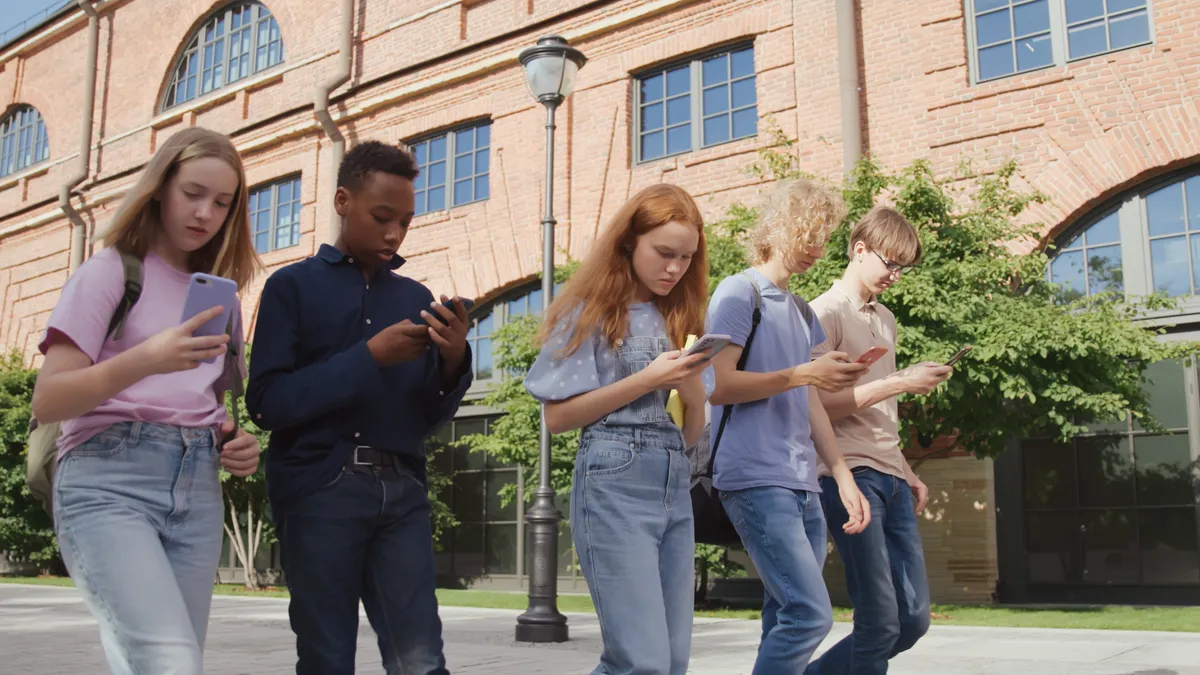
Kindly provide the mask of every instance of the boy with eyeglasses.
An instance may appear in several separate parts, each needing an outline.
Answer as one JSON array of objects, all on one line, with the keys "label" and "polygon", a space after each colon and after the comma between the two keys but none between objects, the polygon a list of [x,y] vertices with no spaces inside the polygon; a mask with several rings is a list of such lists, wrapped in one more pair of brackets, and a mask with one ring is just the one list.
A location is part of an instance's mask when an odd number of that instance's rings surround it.
[{"label": "boy with eyeglasses", "polygon": [[921,245],[915,228],[893,208],[876,207],[853,227],[849,245],[849,263],[842,278],[811,303],[828,339],[813,351],[814,358],[828,351],[844,352],[854,359],[876,346],[887,350],[852,388],[818,393],[832,423],[837,443],[861,493],[869,502],[872,519],[862,533],[851,536],[842,531],[848,515],[839,496],[838,485],[823,465],[820,469],[821,500],[830,531],[846,569],[847,589],[854,608],[854,631],[807,667],[806,675],[872,675],[887,672],[888,659],[912,647],[929,628],[929,595],[923,550],[915,516],[924,510],[929,490],[912,471],[902,454],[899,434],[897,394],[927,394],[950,376],[952,367],[924,362],[896,372],[896,322],[893,314],[876,299],[922,258]]}]

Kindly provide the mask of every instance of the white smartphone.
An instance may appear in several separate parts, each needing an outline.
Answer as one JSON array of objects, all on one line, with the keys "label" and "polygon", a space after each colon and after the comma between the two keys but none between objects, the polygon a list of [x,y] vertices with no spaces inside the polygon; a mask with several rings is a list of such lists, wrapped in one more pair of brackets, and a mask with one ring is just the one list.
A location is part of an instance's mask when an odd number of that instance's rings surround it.
[{"label": "white smartphone", "polygon": [[711,353],[703,360],[709,360],[733,340],[729,335],[719,334],[706,334],[697,340],[695,344],[685,352],[685,355],[690,355],[708,349],[712,349]]}]

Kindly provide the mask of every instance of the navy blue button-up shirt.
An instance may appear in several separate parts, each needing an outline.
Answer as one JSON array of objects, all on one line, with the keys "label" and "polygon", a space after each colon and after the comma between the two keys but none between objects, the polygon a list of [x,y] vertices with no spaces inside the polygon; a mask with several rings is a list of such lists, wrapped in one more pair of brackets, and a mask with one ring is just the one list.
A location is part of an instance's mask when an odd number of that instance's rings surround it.
[{"label": "navy blue button-up shirt", "polygon": [[279,269],[269,277],[263,290],[251,352],[246,407],[256,424],[271,433],[267,454],[267,485],[270,501],[278,507],[333,480],[357,445],[399,454],[424,467],[424,440],[454,415],[472,380],[469,348],[461,378],[451,387],[446,387],[437,348],[432,342],[425,358],[380,368],[367,349],[367,341],[383,329],[407,318],[417,324],[434,298],[423,284],[393,272],[405,261],[397,256],[368,282],[352,257],[329,245],[322,245],[317,255]]}]

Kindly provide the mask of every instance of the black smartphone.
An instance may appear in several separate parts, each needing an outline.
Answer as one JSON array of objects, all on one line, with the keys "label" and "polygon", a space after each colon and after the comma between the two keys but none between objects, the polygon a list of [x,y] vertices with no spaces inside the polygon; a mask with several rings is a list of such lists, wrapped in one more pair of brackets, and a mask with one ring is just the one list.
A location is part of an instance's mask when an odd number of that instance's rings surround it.
[{"label": "black smartphone", "polygon": [[[466,310],[469,314],[476,304],[471,300],[466,298],[458,298],[463,304]],[[454,298],[452,298],[442,303],[442,306],[448,309],[452,313],[457,312],[454,303]],[[423,316],[418,316],[416,323],[423,325],[427,325],[427,323]]]}]

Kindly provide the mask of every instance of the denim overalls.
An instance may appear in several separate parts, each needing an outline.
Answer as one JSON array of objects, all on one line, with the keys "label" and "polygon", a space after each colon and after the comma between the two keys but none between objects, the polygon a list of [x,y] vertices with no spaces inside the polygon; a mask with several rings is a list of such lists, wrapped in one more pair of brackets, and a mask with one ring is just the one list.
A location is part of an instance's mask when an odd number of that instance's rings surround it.
[{"label": "denim overalls", "polygon": [[[604,644],[600,664],[592,675],[628,675],[634,673],[684,675],[687,671],[692,629],[694,594],[694,535],[690,496],[690,467],[679,428],[672,423],[665,408],[668,391],[653,391],[582,429],[569,511],[574,543],[600,622]],[[643,369],[660,354],[673,349],[667,337],[630,336],[613,349],[618,381]]]}]

